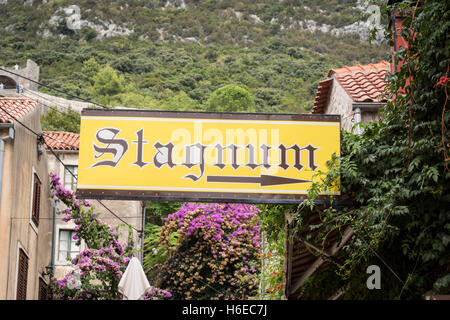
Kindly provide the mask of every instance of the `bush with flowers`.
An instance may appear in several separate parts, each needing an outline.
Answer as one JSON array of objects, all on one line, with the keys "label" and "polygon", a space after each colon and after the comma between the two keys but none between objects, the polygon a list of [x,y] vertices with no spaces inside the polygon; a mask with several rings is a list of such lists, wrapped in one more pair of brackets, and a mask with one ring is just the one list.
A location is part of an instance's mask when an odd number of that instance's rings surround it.
[{"label": "bush with flowers", "polygon": [[[132,233],[129,229],[128,243],[120,244],[118,231],[99,219],[99,214],[94,212],[94,208],[90,202],[77,200],[72,192],[63,187],[58,176],[54,173],[50,174],[52,195],[58,198],[68,207],[60,212],[63,216],[62,220],[67,222],[72,220],[75,224],[75,234],[73,238],[80,245],[82,239],[88,248],[77,255],[72,261],[74,269],[61,280],[52,277],[50,284],[54,299],[71,300],[121,299],[122,295],[118,292],[118,285],[130,259],[135,255],[134,243],[131,237]],[[146,300],[168,298],[172,295],[168,292],[153,287],[145,296]]]},{"label": "bush with flowers", "polygon": [[285,241],[292,241],[286,235],[286,216],[296,215],[295,214],[298,205],[265,204],[260,206],[261,211],[259,215],[261,220],[262,238],[262,270],[260,274],[260,290],[258,298],[264,300],[279,300],[283,298],[285,287]]},{"label": "bush with flowers", "polygon": [[254,205],[213,203],[209,204],[185,203],[177,211],[165,218],[165,223],[161,230],[160,239],[160,249],[165,251],[167,258],[161,267],[158,286],[170,290],[174,298],[179,299],[244,299],[256,296],[257,290],[258,275],[260,268],[260,223],[258,217],[259,210]]},{"label": "bush with flowers", "polygon": [[284,261],[283,249],[284,241],[277,241],[279,242],[265,243],[263,254],[263,269],[260,275],[261,286],[259,299],[275,300],[279,300],[282,298],[284,291],[284,280],[283,259]]}]

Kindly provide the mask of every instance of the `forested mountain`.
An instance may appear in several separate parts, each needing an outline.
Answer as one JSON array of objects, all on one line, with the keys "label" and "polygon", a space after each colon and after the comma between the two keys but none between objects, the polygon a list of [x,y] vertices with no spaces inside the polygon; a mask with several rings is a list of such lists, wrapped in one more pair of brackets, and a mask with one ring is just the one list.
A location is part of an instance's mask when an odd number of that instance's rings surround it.
[{"label": "forested mountain", "polygon": [[[277,1],[245,0],[214,0],[96,1],[92,0],[72,1],[61,0],[49,1],[23,1],[1,0],[0,5],[0,64],[10,68],[17,63],[23,67],[27,59],[32,59],[40,65],[40,82],[106,105],[157,109],[208,110],[211,94],[224,85],[234,84],[245,89],[254,103],[256,112],[308,112],[312,106],[318,82],[324,78],[329,68],[377,62],[386,58],[388,47],[385,42],[369,43],[367,39],[368,29],[366,5],[357,0],[281,0]],[[42,86],[40,90],[55,94]]]}]

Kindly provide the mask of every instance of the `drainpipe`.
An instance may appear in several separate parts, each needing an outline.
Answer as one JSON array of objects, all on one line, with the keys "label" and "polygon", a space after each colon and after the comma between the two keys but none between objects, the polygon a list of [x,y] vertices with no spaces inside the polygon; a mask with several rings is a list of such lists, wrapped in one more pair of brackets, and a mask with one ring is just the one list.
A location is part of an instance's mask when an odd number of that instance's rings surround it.
[{"label": "drainpipe", "polygon": [[0,204],[1,202],[2,189],[3,177],[4,158],[5,150],[5,142],[8,140],[13,140],[14,138],[14,129],[13,124],[5,124],[7,125],[2,125],[0,128],[3,127],[7,127],[9,130],[8,135],[5,136],[0,138]]},{"label": "drainpipe", "polygon": [[355,134],[360,135],[362,134],[361,121],[361,109],[358,107],[354,109],[354,113],[355,127]]},{"label": "drainpipe", "polygon": [[141,231],[141,235],[140,233],[141,239],[141,250],[142,248],[141,257],[141,265],[143,265],[144,253],[144,248],[145,234],[145,230],[146,212],[146,201],[143,201],[142,204],[142,216]]},{"label": "drainpipe", "polygon": [[393,54],[392,58],[393,62],[393,68],[392,73],[398,72],[397,71],[397,66],[395,54],[397,51],[397,34],[396,36],[397,29],[396,22],[397,24],[396,17],[396,9],[392,10],[392,23],[391,21],[393,28]]},{"label": "drainpipe", "polygon": [[55,253],[56,237],[56,221],[57,213],[59,205],[59,199],[55,199],[55,204],[53,212],[53,232],[52,249],[51,262],[52,272],[53,276],[55,272],[56,251]]},{"label": "drainpipe", "polygon": [[[8,128],[9,132],[6,136],[0,138],[0,209],[1,207],[2,190],[3,178],[4,156],[5,152],[5,142],[8,140],[13,140],[14,138],[14,129],[13,124],[9,123],[5,123],[7,124],[0,124],[0,128]],[[5,297],[8,297],[8,291],[9,281],[7,281],[6,288],[6,293]],[[10,269],[8,265],[7,278],[8,280],[9,278],[9,273]],[[11,236],[9,240],[10,241],[8,249],[9,251],[11,247]],[[10,219],[10,230],[12,230],[12,219]]]}]

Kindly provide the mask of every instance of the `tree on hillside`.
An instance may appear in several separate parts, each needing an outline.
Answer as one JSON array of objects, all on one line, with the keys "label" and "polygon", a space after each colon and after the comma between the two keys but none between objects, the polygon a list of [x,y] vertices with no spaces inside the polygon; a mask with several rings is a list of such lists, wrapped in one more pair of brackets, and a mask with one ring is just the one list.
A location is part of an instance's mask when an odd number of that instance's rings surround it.
[{"label": "tree on hillside", "polygon": [[239,86],[234,84],[230,84],[220,88],[213,92],[210,97],[207,103],[207,111],[228,112],[256,112],[255,103],[249,92],[245,89]]},{"label": "tree on hillside", "polygon": [[110,97],[116,95],[125,91],[125,80],[123,76],[119,76],[116,71],[108,65],[104,66],[106,67],[101,68],[95,76],[93,76],[93,83],[92,90],[93,94],[101,99],[104,103],[108,103],[110,101]]},{"label": "tree on hillside", "polygon": [[80,114],[77,112],[71,109],[70,105],[66,111],[60,111],[55,107],[51,107],[46,113],[41,116],[41,123],[43,131],[64,131],[78,133],[80,132]]},{"label": "tree on hillside", "polygon": [[99,63],[97,62],[95,58],[91,57],[91,58],[83,62],[83,65],[81,70],[84,77],[92,86],[94,83],[94,76],[100,71],[101,67]]},{"label": "tree on hillside", "polygon": [[200,109],[200,105],[194,100],[187,95],[184,91],[182,91],[177,94],[166,99],[158,106],[158,110],[159,109],[174,111],[193,111],[198,110]]}]

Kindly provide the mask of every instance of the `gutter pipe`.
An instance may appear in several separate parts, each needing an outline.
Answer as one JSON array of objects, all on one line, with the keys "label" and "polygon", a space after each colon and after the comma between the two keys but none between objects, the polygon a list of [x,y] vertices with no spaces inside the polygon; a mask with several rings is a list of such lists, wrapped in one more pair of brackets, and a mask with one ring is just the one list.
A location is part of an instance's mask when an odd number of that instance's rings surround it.
[{"label": "gutter pipe", "polygon": [[352,107],[354,114],[355,130],[355,134],[360,135],[362,134],[363,130],[361,126],[362,118],[361,120],[361,115],[362,111],[369,112],[378,112],[379,108],[381,108],[386,104],[383,102],[353,102]]},{"label": "gutter pipe", "polygon": [[141,265],[143,265],[144,261],[144,255],[145,237],[145,231],[146,213],[146,201],[143,201],[142,204],[142,214],[141,231],[140,235],[141,239],[141,251],[142,249],[141,256]]},{"label": "gutter pipe", "polygon": [[55,269],[56,254],[55,250],[56,244],[56,223],[57,213],[59,206],[59,199],[55,199],[55,203],[53,211],[53,231],[52,248],[51,263],[52,271],[52,275],[54,275]]},{"label": "gutter pipe", "polygon": [[9,134],[5,136],[0,138],[0,204],[1,202],[2,189],[3,177],[4,158],[5,150],[5,142],[9,140],[13,140],[15,131],[14,130],[14,125],[12,124],[1,124],[0,128],[5,128],[5,127],[9,129],[8,133]]}]

